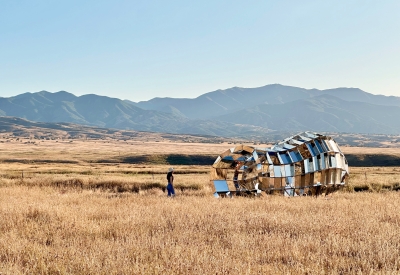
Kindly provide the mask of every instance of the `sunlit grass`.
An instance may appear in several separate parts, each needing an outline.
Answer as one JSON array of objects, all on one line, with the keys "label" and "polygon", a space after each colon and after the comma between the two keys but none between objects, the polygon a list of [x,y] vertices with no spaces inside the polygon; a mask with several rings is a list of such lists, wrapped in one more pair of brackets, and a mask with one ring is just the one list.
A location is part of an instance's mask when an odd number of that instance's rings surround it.
[{"label": "sunlit grass", "polygon": [[[170,166],[145,163],[99,163],[92,160],[119,154],[117,149],[85,146],[81,144],[47,147],[30,154],[23,154],[28,148],[1,147],[1,160],[21,158],[25,162],[3,162],[0,177],[0,274],[11,274],[377,274],[400,274],[400,192],[394,191],[399,182],[400,167],[351,168],[349,185],[342,190],[328,196],[288,198],[265,194],[261,197],[235,197],[231,199],[217,199],[212,196],[214,191],[210,183],[209,166],[175,166],[175,185],[177,196],[172,199],[166,196],[166,172]],[[32,161],[39,158],[54,160],[64,159],[78,162],[65,163]],[[168,149],[175,152],[179,150],[179,145]],[[70,151],[62,146],[71,146]],[[206,153],[197,148],[197,153]]]},{"label": "sunlit grass", "polygon": [[400,206],[399,193],[337,193],[328,199],[306,197],[289,199],[279,196],[266,196],[259,198],[216,199],[211,196],[197,196],[181,194],[174,199],[167,199],[164,193],[149,190],[138,194],[124,193],[120,195],[92,190],[77,192],[71,189],[62,192],[57,188],[41,187],[14,186],[1,188],[0,253],[0,269],[8,274],[39,273],[64,274],[159,274],[163,273],[186,274],[211,274],[228,272],[237,274],[274,273],[305,273],[320,274],[392,272],[400,271],[400,215],[398,210]]}]

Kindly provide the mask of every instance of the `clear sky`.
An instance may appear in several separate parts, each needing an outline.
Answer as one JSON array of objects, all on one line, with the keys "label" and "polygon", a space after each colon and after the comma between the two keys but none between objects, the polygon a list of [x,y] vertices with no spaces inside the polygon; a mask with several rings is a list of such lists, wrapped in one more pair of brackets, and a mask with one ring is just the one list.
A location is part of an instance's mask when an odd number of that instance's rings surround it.
[{"label": "clear sky", "polygon": [[0,0],[0,97],[7,97],[27,92],[47,91],[52,92],[63,90],[79,95],[91,93],[135,101],[147,100],[156,97],[180,97],[193,98],[207,92],[234,87],[257,87],[276,83],[298,87],[323,89],[342,87],[356,87],[370,93],[400,96],[400,0],[329,0],[221,1],[217,0],[181,1],[63,0]]}]

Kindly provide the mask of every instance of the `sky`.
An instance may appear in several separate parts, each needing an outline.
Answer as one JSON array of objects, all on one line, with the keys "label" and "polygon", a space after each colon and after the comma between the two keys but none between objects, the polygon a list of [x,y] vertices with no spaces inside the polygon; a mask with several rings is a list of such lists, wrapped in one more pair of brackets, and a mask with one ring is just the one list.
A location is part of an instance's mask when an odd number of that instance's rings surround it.
[{"label": "sky", "polygon": [[50,91],[55,92],[63,90],[77,95],[94,94],[131,100],[136,102],[158,97],[194,98],[208,92],[235,87],[253,88],[276,83],[310,89],[325,89],[341,87],[355,87],[370,93],[400,96],[400,0],[306,0],[244,1],[228,0],[176,1],[70,0],[0,0],[0,97],[9,97],[28,92]]}]

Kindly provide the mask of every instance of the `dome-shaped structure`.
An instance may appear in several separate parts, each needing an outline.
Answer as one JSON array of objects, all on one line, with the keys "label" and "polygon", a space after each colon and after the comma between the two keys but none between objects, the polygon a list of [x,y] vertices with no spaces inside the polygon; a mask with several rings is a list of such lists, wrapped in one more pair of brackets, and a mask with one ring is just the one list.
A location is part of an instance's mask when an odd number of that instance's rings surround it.
[{"label": "dome-shaped structure", "polygon": [[347,161],[336,142],[331,137],[315,133],[305,132],[285,139],[269,148],[264,148],[242,145],[229,149],[220,155],[213,164],[212,178],[217,194],[229,194],[233,189],[238,194],[264,191],[268,193],[279,193],[289,196],[318,194],[322,192],[331,192],[344,185],[348,178],[349,170]]}]

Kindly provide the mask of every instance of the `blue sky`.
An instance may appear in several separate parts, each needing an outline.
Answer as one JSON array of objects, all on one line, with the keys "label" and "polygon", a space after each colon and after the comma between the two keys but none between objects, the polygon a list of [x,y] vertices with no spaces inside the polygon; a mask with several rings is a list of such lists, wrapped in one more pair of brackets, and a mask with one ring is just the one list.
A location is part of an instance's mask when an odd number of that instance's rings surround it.
[{"label": "blue sky", "polygon": [[400,96],[400,0],[354,0],[332,1],[328,0],[224,1],[128,1],[22,0],[0,1],[0,97],[7,97],[27,92],[47,91],[52,92],[63,90],[79,95],[91,93],[135,101],[147,100],[156,97],[179,97],[193,98],[207,92],[234,87],[256,87],[277,83],[305,88],[326,89],[340,87],[356,87],[370,93]]}]

